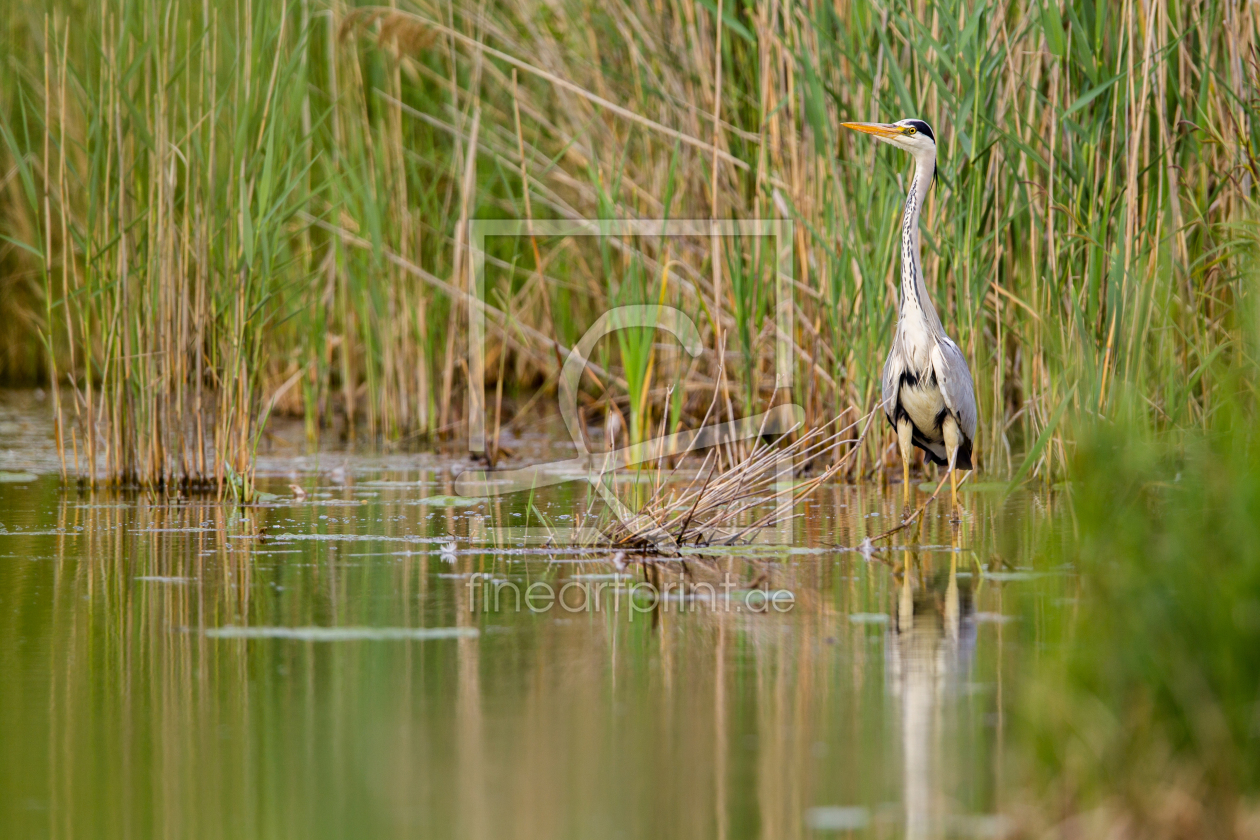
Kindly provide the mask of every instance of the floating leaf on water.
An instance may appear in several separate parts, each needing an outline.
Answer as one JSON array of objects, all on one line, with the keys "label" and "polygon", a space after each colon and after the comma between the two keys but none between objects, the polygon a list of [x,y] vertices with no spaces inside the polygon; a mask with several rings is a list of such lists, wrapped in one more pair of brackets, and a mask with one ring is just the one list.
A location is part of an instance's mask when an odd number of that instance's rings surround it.
[{"label": "floating leaf on water", "polygon": [[984,577],[989,580],[997,582],[1008,582],[1032,580],[1036,578],[1044,576],[1044,573],[1037,573],[1026,571],[994,572],[985,571]]},{"label": "floating leaf on water", "polygon": [[481,503],[484,499],[473,497],[442,495],[423,498],[415,501],[417,504],[431,506],[450,506],[454,507],[471,506]]},{"label": "floating leaf on water", "polygon": [[951,835],[962,837],[983,838],[1002,838],[1014,834],[1014,826],[1010,819],[1000,814],[978,815],[968,815],[958,814],[946,816],[946,825]]},{"label": "floating leaf on water", "polygon": [[37,480],[38,476],[34,474],[26,472],[14,472],[0,471],[0,483],[27,483]]},{"label": "floating leaf on water", "polygon": [[870,814],[868,808],[857,806],[827,806],[810,808],[806,813],[805,820],[806,824],[814,831],[844,831],[861,830],[868,827],[870,820]]},{"label": "floating leaf on water", "polygon": [[152,528],[132,529],[129,533],[138,534],[167,533],[213,533],[216,529],[207,527],[191,526],[190,527],[170,528]]},{"label": "floating leaf on water", "polygon": [[833,552],[835,548],[827,546],[792,546],[770,543],[743,543],[731,546],[695,546],[689,545],[685,547],[686,556],[698,555],[762,557],[794,555],[819,555]]},{"label": "floating leaf on water", "polygon": [[328,627],[225,626],[205,629],[204,635],[215,638],[262,639],[286,639],[308,641],[433,640],[477,637],[479,632],[476,628],[466,627],[420,628],[392,627]]},{"label": "floating leaf on water", "polygon": [[339,542],[372,542],[435,543],[449,539],[444,537],[428,537],[416,535],[402,536],[388,536],[382,535],[349,533],[341,534],[308,533],[302,534],[286,532],[271,536],[278,540],[288,541],[299,540]]}]

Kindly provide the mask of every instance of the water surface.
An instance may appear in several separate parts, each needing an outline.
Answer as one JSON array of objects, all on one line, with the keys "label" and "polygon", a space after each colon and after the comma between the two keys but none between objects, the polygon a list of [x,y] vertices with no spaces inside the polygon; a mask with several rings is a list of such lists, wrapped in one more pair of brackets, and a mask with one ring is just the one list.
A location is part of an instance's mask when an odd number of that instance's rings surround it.
[{"label": "water surface", "polygon": [[[711,553],[646,565],[600,553],[477,544],[489,527],[535,517],[524,495],[469,505],[451,497],[459,463],[428,454],[361,455],[274,450],[262,459],[263,488],[280,497],[252,508],[64,488],[47,470],[46,433],[9,400],[0,419],[0,562],[0,835],[8,837],[538,837],[1001,836],[1010,799],[1003,760],[1016,682],[1038,655],[1040,621],[1073,603],[1077,579],[1066,570],[1037,566],[1035,545],[1059,524],[1055,496],[1028,492],[1008,498],[990,488],[963,494],[969,512],[955,529],[936,505],[921,527],[897,535],[872,554],[850,549],[898,521],[900,487],[828,485],[798,509],[788,546]],[[580,484],[535,495],[537,511],[560,521],[585,503]],[[513,602],[533,584],[535,611]],[[644,583],[668,593],[653,604]],[[306,499],[293,499],[288,484],[304,486]]]}]

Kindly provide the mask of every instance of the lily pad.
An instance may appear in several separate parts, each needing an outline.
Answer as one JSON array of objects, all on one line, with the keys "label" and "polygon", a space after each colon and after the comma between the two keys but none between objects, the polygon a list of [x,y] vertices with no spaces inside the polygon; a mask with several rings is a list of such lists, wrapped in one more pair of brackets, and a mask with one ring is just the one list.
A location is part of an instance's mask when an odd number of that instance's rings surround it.
[{"label": "lily pad", "polygon": [[483,502],[482,498],[444,495],[423,498],[418,500],[418,504],[429,506],[449,506],[453,507],[470,506]]}]

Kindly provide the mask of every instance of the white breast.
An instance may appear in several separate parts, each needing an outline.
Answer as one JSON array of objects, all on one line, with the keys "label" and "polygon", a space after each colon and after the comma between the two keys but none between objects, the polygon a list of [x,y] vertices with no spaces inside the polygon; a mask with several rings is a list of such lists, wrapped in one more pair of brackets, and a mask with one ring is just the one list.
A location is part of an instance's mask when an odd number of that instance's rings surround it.
[{"label": "white breast", "polygon": [[930,374],[925,374],[917,385],[906,384],[901,387],[899,395],[902,406],[913,423],[924,437],[931,442],[941,441],[941,433],[936,424],[937,418],[945,407],[943,397],[938,386],[929,379]]}]

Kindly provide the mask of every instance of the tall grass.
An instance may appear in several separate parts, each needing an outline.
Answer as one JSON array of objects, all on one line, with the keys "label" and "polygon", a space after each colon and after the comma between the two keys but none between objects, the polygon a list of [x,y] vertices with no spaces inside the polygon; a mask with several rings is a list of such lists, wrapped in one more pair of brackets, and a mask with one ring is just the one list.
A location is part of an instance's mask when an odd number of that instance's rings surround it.
[{"label": "tall grass", "polygon": [[[1005,2],[619,0],[544,6],[506,1],[361,9],[309,0],[276,4],[132,1],[16,9],[4,26],[0,280],[0,377],[44,376],[53,391],[68,470],[93,481],[203,484],[249,493],[251,454],[271,409],[304,415],[312,438],[323,427],[400,442],[458,433],[465,418],[467,226],[474,217],[756,218],[789,215],[796,223],[795,399],[816,423],[871,406],[896,307],[896,226],[908,162],[891,150],[838,137],[838,121],[921,116],[934,124],[941,149],[939,177],[924,214],[925,275],[947,325],[973,365],[982,420],[976,446],[982,470],[1056,477],[1067,468],[1072,444],[1054,421],[1064,412],[1109,414],[1114,382],[1131,383],[1163,427],[1201,424],[1226,387],[1208,362],[1236,353],[1240,259],[1253,204],[1257,10],[1218,0],[1012,0]],[[699,420],[722,381],[724,410],[753,412],[774,398],[773,297],[763,243],[695,240],[522,240],[490,243],[487,369],[519,407],[553,388],[561,355],[606,306],[628,302],[672,302],[696,319],[712,352],[696,363],[645,335],[610,342],[585,385],[588,411],[621,411],[634,438],[666,416],[672,428]],[[875,468],[889,449],[873,435],[859,471]]]}]

